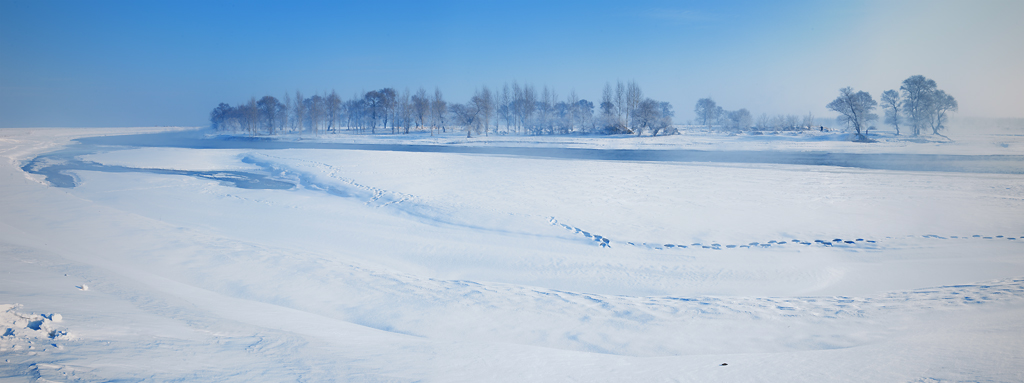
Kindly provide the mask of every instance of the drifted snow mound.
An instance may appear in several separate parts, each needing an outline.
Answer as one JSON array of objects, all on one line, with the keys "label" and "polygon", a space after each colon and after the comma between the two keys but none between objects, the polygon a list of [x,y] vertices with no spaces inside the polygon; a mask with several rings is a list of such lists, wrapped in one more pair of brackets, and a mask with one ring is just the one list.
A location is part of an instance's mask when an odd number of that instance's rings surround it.
[{"label": "drifted snow mound", "polygon": [[17,311],[22,306],[19,304],[0,304],[0,329],[3,333],[0,337],[0,352],[19,351],[26,351],[34,349],[33,341],[40,340],[72,340],[71,335],[63,328],[55,324],[63,321],[63,317],[59,314],[27,314]]}]

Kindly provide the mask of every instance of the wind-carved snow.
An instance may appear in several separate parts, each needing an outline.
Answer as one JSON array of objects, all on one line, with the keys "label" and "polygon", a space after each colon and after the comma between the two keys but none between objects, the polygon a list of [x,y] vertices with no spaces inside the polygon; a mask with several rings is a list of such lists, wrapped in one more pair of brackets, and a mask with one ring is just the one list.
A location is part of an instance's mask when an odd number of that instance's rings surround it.
[{"label": "wind-carved snow", "polygon": [[[256,165],[282,178],[296,178],[302,187],[324,191],[330,194],[342,197],[350,197],[365,200],[366,206],[383,207],[394,204],[399,204],[414,198],[414,196],[381,189],[361,184],[350,178],[343,177],[340,170],[326,163],[308,160],[281,157],[268,154],[254,154],[246,154],[242,159],[244,163]],[[320,173],[333,180],[339,181],[347,187],[341,187],[324,183],[313,176],[313,172]],[[305,167],[312,168],[312,172],[304,172],[281,164],[279,160],[288,160],[293,163],[297,163]]]},{"label": "wind-carved snow", "polygon": [[[43,336],[46,351],[1,352],[0,376],[25,376],[48,380],[571,381],[836,381],[855,376],[866,381],[1020,381],[1024,359],[1019,355],[1024,309],[1021,175],[905,172],[806,166],[662,163],[533,158],[503,155],[345,150],[140,148],[85,157],[99,165],[132,168],[126,173],[97,168],[68,171],[76,186],[56,189],[18,168],[51,148],[46,137],[36,144],[24,137],[0,150],[11,161],[0,161],[0,303],[22,303],[15,313],[60,313],[64,320],[47,325],[75,339]],[[280,189],[246,188],[192,174],[195,169],[225,180],[243,170],[294,186]],[[602,140],[572,138],[586,145],[631,145],[632,139]],[[12,341],[37,330],[9,325],[13,332],[0,341]],[[664,142],[707,141],[706,137],[673,137]]]}]

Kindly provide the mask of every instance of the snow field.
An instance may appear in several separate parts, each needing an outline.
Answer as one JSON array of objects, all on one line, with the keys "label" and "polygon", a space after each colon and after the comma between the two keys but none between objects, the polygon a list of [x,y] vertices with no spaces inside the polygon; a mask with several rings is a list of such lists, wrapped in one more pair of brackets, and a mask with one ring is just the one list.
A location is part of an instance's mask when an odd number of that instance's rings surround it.
[{"label": "snow field", "polygon": [[[407,381],[722,380],[810,381],[859,379],[893,381],[1020,380],[1022,333],[1018,319],[1024,310],[1020,176],[878,171],[798,166],[606,162],[427,153],[314,150],[217,150],[147,148],[93,155],[90,160],[111,164],[195,170],[261,169],[301,185],[291,190],[250,190],[192,177],[138,173],[77,172],[82,184],[73,189],[53,189],[4,164],[1,249],[7,272],[0,302],[24,304],[18,311],[60,312],[75,339],[46,355],[17,354],[4,375],[66,379],[66,373],[85,379],[136,378],[158,379]],[[5,147],[7,158],[24,160],[33,154],[20,140],[18,154]],[[844,239],[830,247],[812,241]],[[593,235],[610,239],[605,248]]]}]

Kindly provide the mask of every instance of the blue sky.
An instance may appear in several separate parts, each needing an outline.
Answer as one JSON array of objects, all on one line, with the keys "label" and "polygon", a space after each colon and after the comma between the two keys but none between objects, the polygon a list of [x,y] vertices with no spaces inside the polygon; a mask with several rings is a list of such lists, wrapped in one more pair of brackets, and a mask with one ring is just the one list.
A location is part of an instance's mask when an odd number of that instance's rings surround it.
[{"label": "blue sky", "polygon": [[752,113],[834,115],[823,107],[848,85],[876,96],[912,75],[923,74],[959,100],[962,116],[1024,117],[1024,34],[1022,1],[955,1],[695,2],[661,1],[636,2],[564,1],[369,2],[141,1],[0,1],[0,127],[202,125],[217,102],[239,103],[253,96],[337,91],[344,97],[381,87],[442,89],[449,101],[465,102],[479,86],[497,87],[514,80],[553,88],[562,98],[574,89],[581,97],[596,101],[605,82],[636,80],[648,97],[673,103],[680,122],[690,119],[696,99],[710,96],[726,109],[748,108]]}]

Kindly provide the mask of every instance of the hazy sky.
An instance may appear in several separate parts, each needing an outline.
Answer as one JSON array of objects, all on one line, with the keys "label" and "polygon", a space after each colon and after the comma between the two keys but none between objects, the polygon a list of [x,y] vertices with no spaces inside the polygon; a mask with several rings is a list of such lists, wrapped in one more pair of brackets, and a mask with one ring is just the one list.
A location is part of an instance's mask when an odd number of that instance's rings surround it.
[{"label": "hazy sky", "polygon": [[406,1],[311,2],[199,1],[0,1],[0,127],[206,125],[210,110],[220,102],[234,104],[268,94],[280,97],[297,89],[306,94],[335,90],[344,97],[388,86],[399,90],[440,87],[449,101],[465,102],[480,85],[495,88],[513,80],[552,88],[563,98],[574,88],[581,97],[598,102],[604,82],[636,80],[648,97],[673,103],[680,123],[692,118],[696,99],[711,96],[727,111],[746,107],[753,113],[835,115],[824,108],[846,85],[878,97],[883,90],[897,89],[904,78],[921,73],[959,100],[961,116],[1024,117],[1024,1],[922,1],[694,2],[672,1],[629,2],[481,1],[448,2]]}]

